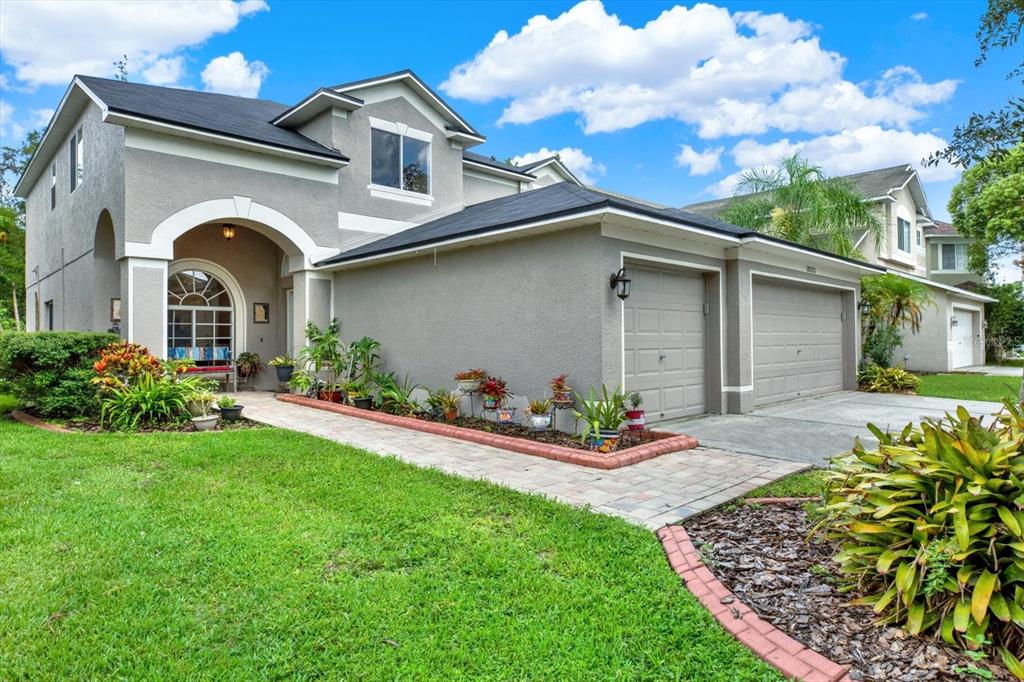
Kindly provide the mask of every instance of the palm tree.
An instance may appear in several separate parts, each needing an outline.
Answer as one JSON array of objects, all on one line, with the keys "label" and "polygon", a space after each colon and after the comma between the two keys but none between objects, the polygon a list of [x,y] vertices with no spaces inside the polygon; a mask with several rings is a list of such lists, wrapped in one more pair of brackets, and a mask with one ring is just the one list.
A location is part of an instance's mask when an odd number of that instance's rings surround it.
[{"label": "palm tree", "polygon": [[876,246],[884,241],[884,227],[863,196],[846,179],[826,177],[821,168],[796,154],[782,160],[780,168],[746,170],[739,185],[737,199],[718,214],[719,219],[773,236],[849,258],[863,258],[856,245],[858,233],[865,231],[873,236]]},{"label": "palm tree", "polygon": [[925,284],[891,273],[864,277],[861,281],[861,300],[871,309],[867,318],[893,326],[903,328],[908,327],[913,334],[919,333],[925,307],[935,306],[930,291]]}]

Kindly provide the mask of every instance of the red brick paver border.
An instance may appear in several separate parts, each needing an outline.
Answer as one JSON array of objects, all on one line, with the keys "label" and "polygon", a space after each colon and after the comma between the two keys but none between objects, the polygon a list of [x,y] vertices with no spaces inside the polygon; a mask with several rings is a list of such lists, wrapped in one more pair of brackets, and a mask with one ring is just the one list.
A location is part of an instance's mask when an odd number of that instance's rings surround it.
[{"label": "red brick paver border", "polygon": [[458,439],[509,450],[520,453],[593,468],[608,470],[619,468],[654,458],[667,453],[690,449],[698,446],[698,441],[694,437],[655,431],[655,441],[603,455],[554,444],[545,443],[446,424],[356,408],[351,406],[289,394],[278,394],[277,400],[386,424]]},{"label": "red brick paver border", "polygon": [[736,598],[734,594],[719,581],[704,564],[684,528],[680,526],[663,526],[657,533],[672,568],[684,581],[690,592],[694,594],[728,632],[788,678],[809,682],[853,682],[845,668],[803,645],[760,617]]}]

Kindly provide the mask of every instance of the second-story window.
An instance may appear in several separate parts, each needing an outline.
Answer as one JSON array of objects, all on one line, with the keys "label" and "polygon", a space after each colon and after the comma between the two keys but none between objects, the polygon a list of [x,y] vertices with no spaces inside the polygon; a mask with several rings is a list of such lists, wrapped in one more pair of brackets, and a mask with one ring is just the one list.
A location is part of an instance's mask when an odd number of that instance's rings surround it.
[{"label": "second-story window", "polygon": [[939,270],[950,271],[965,272],[967,269],[967,244],[963,243],[946,243],[941,245]]},{"label": "second-story window", "polygon": [[897,218],[897,245],[899,250],[906,252],[910,252],[911,246],[911,227],[910,222],[902,218]]},{"label": "second-story window", "polygon": [[371,180],[372,184],[428,195],[430,194],[430,141],[422,138],[430,136],[409,130],[402,134],[396,125],[394,131],[375,127],[371,128]]},{"label": "second-story window", "polygon": [[57,174],[56,163],[51,165],[50,186],[50,196],[51,210],[55,208],[56,204],[57,182]]},{"label": "second-story window", "polygon": [[83,166],[84,162],[84,145],[83,130],[81,128],[72,136],[69,146],[70,191],[73,192],[82,182],[84,178]]}]

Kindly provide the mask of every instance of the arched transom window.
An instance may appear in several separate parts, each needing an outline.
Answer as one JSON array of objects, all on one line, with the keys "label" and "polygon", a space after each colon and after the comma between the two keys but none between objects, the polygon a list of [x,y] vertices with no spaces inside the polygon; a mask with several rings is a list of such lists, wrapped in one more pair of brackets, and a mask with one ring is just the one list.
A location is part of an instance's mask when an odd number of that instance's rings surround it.
[{"label": "arched transom window", "polygon": [[201,270],[184,270],[170,275],[167,288],[168,302],[168,356],[173,359],[191,358],[199,365],[213,365],[232,359],[233,331],[233,316],[231,295],[221,281],[209,273]]}]

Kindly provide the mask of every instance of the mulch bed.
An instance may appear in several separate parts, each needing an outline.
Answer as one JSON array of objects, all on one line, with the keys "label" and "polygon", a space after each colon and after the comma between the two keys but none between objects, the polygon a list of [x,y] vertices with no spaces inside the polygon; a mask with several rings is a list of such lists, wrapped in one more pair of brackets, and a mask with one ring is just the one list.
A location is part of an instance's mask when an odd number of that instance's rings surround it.
[{"label": "mulch bed", "polygon": [[[65,420],[41,419],[39,420],[67,431],[86,433],[112,433],[108,429],[102,428],[97,419],[83,419]],[[197,432],[191,421],[160,425],[143,426],[136,430],[127,433],[188,433]],[[222,420],[214,430],[221,431],[243,430],[257,428],[270,428],[263,424],[243,417],[232,422]]]},{"label": "mulch bed", "polygon": [[[837,549],[834,543],[815,538],[807,540],[813,523],[801,503],[761,505],[742,505],[719,508],[684,524],[709,569],[743,602],[763,618],[808,647],[849,668],[853,680],[915,682],[923,680],[1016,679],[991,656],[977,663],[956,648],[934,638],[913,638],[897,627],[877,627],[872,609],[849,604],[854,595],[837,591],[833,576],[835,572],[831,559]],[[970,673],[971,666],[982,669],[981,674]]]},{"label": "mulch bed", "polygon": [[[423,417],[430,421],[487,432],[583,450],[592,451],[589,447],[582,444],[580,436],[555,430],[537,431],[517,423],[503,424],[477,417],[460,417],[453,421],[448,421],[441,418]],[[614,451],[626,449],[653,440],[651,434],[637,431],[622,430]]]}]

